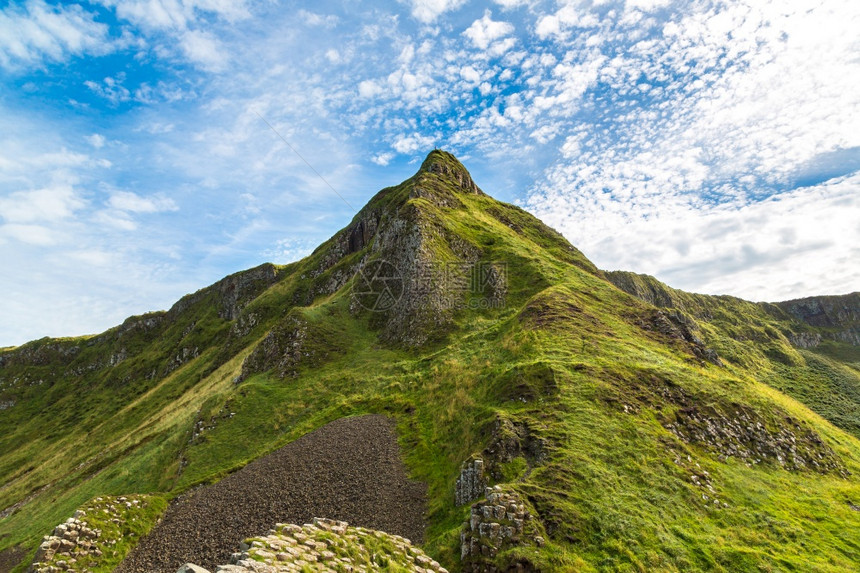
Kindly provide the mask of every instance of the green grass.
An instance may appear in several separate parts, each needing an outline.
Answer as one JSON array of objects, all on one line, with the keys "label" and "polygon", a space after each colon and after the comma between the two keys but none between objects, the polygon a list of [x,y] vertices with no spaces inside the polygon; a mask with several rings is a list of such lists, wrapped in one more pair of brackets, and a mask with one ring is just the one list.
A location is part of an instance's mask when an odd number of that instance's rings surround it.
[{"label": "green grass", "polygon": [[[547,546],[514,549],[498,559],[524,558],[548,570],[619,571],[847,571],[860,563],[860,514],[849,505],[860,503],[860,446],[857,413],[860,379],[850,351],[797,352],[786,340],[791,325],[762,306],[732,298],[693,295],[630,278],[660,306],[677,309],[694,321],[696,335],[721,356],[723,367],[700,361],[688,343],[646,327],[655,307],[619,290],[563,239],[523,211],[421,174],[416,179],[381,191],[353,223],[376,213],[383,222],[403,216],[432,236],[423,246],[443,261],[466,249],[485,262],[506,263],[507,290],[503,307],[451,312],[430,342],[416,348],[379,338],[386,321],[350,306],[349,283],[332,293],[325,286],[340,272],[348,273],[373,244],[331,262],[328,257],[350,232],[341,232],[304,260],[278,270],[279,281],[249,300],[236,321],[220,319],[217,287],[196,293],[180,311],[169,311],[154,328],[110,332],[95,338],[32,343],[29,360],[9,361],[0,371],[0,398],[17,401],[0,419],[0,507],[29,500],[0,523],[0,549],[20,544],[33,550],[41,537],[88,500],[98,496],[156,492],[166,500],[194,485],[210,482],[336,418],[369,412],[394,416],[405,461],[413,477],[429,485],[425,550],[449,569],[458,570],[460,528],[469,508],[453,506],[453,488],[462,462],[491,444],[494,430],[502,421],[525,428],[546,447],[539,464],[520,455],[500,466],[501,478],[524,496],[547,533]],[[666,428],[677,412],[689,405],[733,413],[742,404],[772,431],[788,428],[787,418],[819,436],[840,458],[852,476],[785,470],[770,461],[750,467],[734,457],[723,461],[708,447],[686,444]],[[272,329],[289,329],[297,317],[307,328],[300,359],[284,378],[268,366],[237,383],[243,361]],[[714,493],[690,481],[704,469],[710,474]],[[125,349],[127,358],[115,367],[92,367]],[[424,186],[425,197],[408,199],[415,182]],[[197,356],[175,364],[183,349],[197,349]],[[208,428],[194,437],[198,420]]]}]

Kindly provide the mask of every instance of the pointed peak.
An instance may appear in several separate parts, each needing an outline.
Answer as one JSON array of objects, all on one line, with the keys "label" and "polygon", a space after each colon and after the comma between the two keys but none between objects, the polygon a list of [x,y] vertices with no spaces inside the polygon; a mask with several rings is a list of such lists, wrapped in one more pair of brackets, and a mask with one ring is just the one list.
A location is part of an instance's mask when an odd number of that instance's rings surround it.
[{"label": "pointed peak", "polygon": [[423,162],[421,168],[423,170],[429,170],[429,166],[433,164],[445,164],[452,168],[459,169],[465,171],[465,168],[455,155],[442,149],[434,148],[427,156]]},{"label": "pointed peak", "polygon": [[457,186],[469,193],[484,194],[473,181],[470,174],[463,164],[452,154],[446,151],[438,149],[435,149],[427,155],[420,168],[419,173],[424,172],[438,175],[449,180]]}]

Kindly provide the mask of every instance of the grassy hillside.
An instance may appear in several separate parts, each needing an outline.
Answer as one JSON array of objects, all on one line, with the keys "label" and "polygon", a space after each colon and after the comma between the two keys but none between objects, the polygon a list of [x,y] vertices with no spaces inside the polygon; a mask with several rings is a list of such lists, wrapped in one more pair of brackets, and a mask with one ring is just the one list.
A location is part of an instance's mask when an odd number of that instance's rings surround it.
[{"label": "grassy hillside", "polygon": [[[622,571],[848,571],[860,564],[860,454],[857,412],[858,369],[835,354],[795,348],[790,341],[800,324],[784,311],[735,299],[686,294],[637,275],[603,274],[559,235],[523,211],[484,195],[453,156],[433,151],[413,179],[380,192],[347,227],[305,259],[285,267],[266,266],[239,274],[183,299],[168,312],[137,317],[95,338],[39,341],[0,353],[0,445],[0,548],[35,548],[40,538],[82,504],[95,496],[158,492],[167,497],[219,477],[331,420],[354,414],[380,413],[395,417],[408,467],[430,487],[426,552],[450,569],[459,569],[459,533],[469,506],[454,507],[453,490],[462,462],[479,453],[494,479],[522,495],[547,542],[543,547],[526,545],[499,555],[500,565],[518,558],[545,570]],[[370,309],[360,293],[378,293],[381,279],[362,272],[385,260],[398,271],[397,304]]]},{"label": "grassy hillside", "polygon": [[852,344],[849,339],[860,321],[860,295],[856,293],[840,297],[817,297],[775,304],[752,303],[733,297],[692,294],[670,288],[649,276],[617,271],[606,273],[607,278],[623,290],[653,305],[682,315],[695,333],[721,356],[729,357],[728,366],[735,364],[756,372],[757,378],[803,403],[835,425],[860,438],[860,347]]}]

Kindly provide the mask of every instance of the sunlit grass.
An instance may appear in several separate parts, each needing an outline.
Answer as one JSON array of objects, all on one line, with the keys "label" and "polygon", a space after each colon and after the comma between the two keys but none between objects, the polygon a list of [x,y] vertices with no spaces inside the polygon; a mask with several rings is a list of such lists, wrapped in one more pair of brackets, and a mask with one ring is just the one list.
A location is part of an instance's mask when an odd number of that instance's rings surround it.
[{"label": "sunlit grass", "polygon": [[[729,297],[704,297],[671,290],[670,303],[697,320],[700,337],[722,357],[723,367],[699,361],[684,343],[642,328],[651,307],[608,284],[583,256],[522,211],[479,196],[461,195],[462,209],[432,208],[434,221],[481,252],[482,260],[507,262],[508,291],[502,308],[456,313],[444,336],[420,350],[380,342],[372,315],[350,309],[349,287],[308,300],[309,293],[360,257],[356,252],[319,276],[311,274],[327,252],[324,246],[304,261],[280,269],[282,279],[245,306],[238,322],[217,318],[217,292],[202,292],[194,304],[156,329],[127,335],[62,341],[82,348],[71,362],[54,357],[31,369],[6,367],[3,381],[29,375],[18,405],[0,416],[0,507],[33,496],[19,510],[0,522],[0,548],[21,544],[30,549],[78,506],[99,495],[158,492],[167,499],[199,483],[208,483],[338,417],[376,412],[396,418],[404,459],[413,476],[428,483],[426,551],[456,571],[460,528],[469,508],[453,506],[453,489],[462,461],[488,446],[498,419],[517,422],[547,442],[546,460],[532,468],[522,456],[501,469],[546,528],[548,543],[541,551],[528,546],[513,551],[547,570],[620,571],[847,571],[860,562],[860,514],[850,506],[860,502],[860,446],[853,425],[860,400],[858,370],[833,356],[794,350],[786,341],[783,324],[759,306]],[[852,477],[788,471],[767,463],[753,467],[683,443],[663,426],[679,407],[656,387],[671,384],[700,404],[748,405],[769,421],[788,415],[815,431],[842,458]],[[294,377],[257,372],[237,383],[245,357],[285,316],[304,320],[310,333]],[[399,186],[375,197],[379,209],[403,201],[409,186]],[[84,368],[126,348],[128,358],[114,368]],[[715,494],[691,484],[691,474],[705,469],[711,475]],[[165,375],[172,359],[185,348],[198,348],[198,354]],[[438,239],[430,245],[443,257],[454,256]],[[215,426],[194,436],[196,421]],[[432,209],[424,199],[410,202],[417,209]]]}]

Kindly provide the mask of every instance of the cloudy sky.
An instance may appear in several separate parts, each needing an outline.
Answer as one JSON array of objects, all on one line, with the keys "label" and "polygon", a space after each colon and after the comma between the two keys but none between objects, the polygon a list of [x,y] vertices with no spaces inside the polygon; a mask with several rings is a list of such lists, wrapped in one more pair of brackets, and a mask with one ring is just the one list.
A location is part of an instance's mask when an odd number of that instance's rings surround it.
[{"label": "cloudy sky", "polygon": [[29,0],[1,4],[0,30],[0,347],[34,338],[100,332],[132,314],[169,307],[175,300],[224,276],[266,261],[282,263],[297,259],[342,227],[377,190],[410,176],[434,145],[458,154],[483,189],[501,200],[518,203],[561,231],[601,268],[646,272],[682,289],[769,301],[860,290],[860,2],[853,0],[547,0],[419,0],[364,1],[103,0],[78,3]]}]

